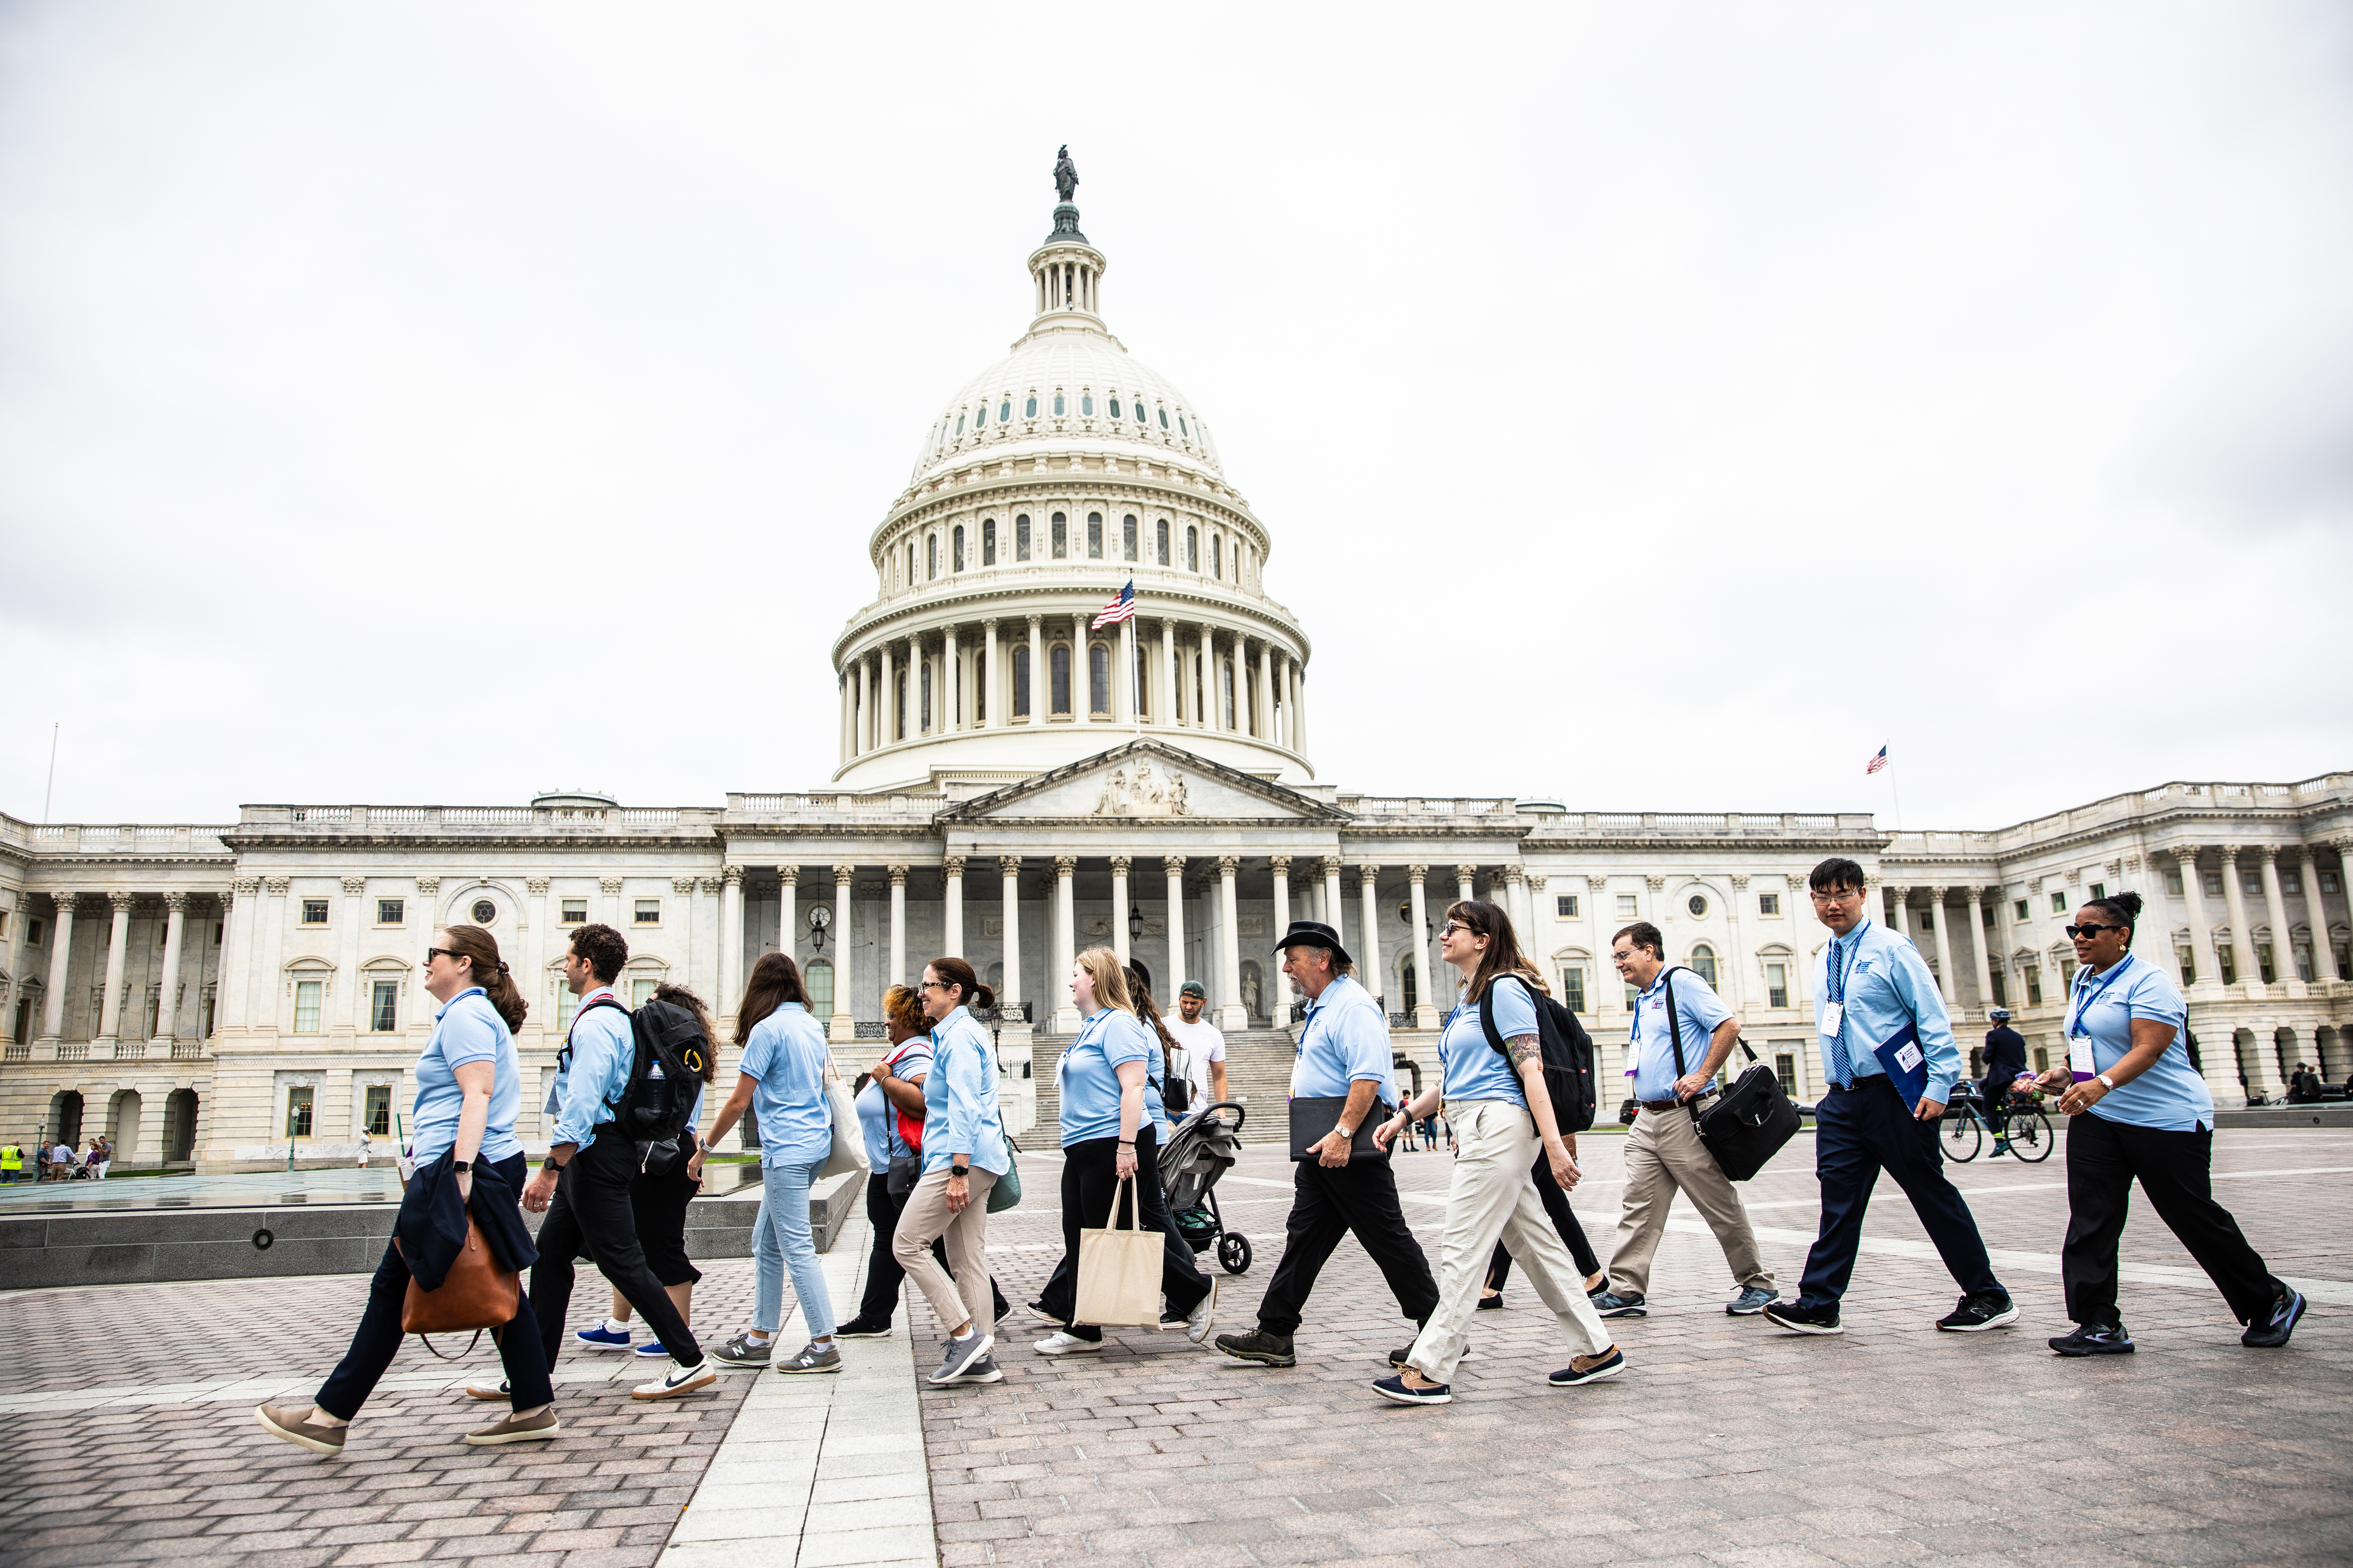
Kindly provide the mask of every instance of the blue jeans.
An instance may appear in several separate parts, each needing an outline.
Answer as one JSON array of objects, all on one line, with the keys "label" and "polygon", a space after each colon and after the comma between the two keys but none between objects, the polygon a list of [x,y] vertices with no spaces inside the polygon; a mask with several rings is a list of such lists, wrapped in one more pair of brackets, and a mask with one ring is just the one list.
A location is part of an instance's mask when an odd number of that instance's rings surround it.
[{"label": "blue jeans", "polygon": [[812,1340],[832,1334],[837,1322],[815,1246],[809,1214],[809,1192],[822,1161],[799,1164],[767,1164],[763,1167],[764,1197],[754,1226],[755,1297],[753,1329],[773,1335],[781,1324],[783,1276],[788,1268]]}]

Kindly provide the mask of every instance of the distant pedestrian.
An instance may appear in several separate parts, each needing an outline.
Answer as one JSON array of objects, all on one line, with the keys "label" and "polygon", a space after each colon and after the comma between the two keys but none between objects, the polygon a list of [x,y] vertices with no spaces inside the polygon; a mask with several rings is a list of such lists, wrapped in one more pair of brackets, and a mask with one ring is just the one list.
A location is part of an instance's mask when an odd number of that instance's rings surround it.
[{"label": "distant pedestrian", "polygon": [[1986,1123],[1995,1141],[1989,1159],[2010,1153],[2007,1134],[2007,1103],[2016,1079],[2026,1073],[2026,1042],[2017,1031],[2010,1027],[2010,1011],[1997,1007],[1988,1015],[1994,1027],[1987,1033],[1981,1057],[1982,1075],[1978,1089]]},{"label": "distant pedestrian", "polygon": [[360,1170],[367,1170],[372,1148],[372,1138],[367,1129],[364,1126],[360,1131],[358,1147],[356,1154],[356,1168]]},{"label": "distant pedestrian", "polygon": [[63,1181],[70,1179],[76,1168],[76,1157],[74,1146],[70,1142],[60,1140],[52,1145],[50,1152],[51,1173],[53,1180]]},{"label": "distant pedestrian", "polygon": [[21,1178],[24,1161],[24,1151],[21,1144],[10,1139],[5,1145],[0,1145],[0,1184],[16,1184]]},{"label": "distant pedestrian", "polygon": [[111,1166],[112,1156],[111,1145],[102,1134],[91,1140],[86,1162],[86,1171],[90,1180],[104,1181]]},{"label": "distant pedestrian", "polygon": [[1222,1032],[1205,1018],[1206,990],[1198,981],[1186,981],[1179,988],[1176,1018],[1163,1020],[1167,1032],[1186,1052],[1186,1075],[1191,1092],[1185,1110],[1177,1121],[1228,1099],[1227,1047]]}]

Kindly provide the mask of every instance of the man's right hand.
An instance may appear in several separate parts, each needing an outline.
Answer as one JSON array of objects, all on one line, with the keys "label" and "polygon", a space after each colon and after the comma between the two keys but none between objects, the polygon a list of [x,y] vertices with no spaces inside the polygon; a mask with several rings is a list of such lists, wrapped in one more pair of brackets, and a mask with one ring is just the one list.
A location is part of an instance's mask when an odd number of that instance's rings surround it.
[{"label": "man's right hand", "polygon": [[1336,1128],[1313,1146],[1313,1151],[1317,1156],[1319,1163],[1325,1168],[1338,1168],[1346,1166],[1350,1162],[1351,1139]]}]

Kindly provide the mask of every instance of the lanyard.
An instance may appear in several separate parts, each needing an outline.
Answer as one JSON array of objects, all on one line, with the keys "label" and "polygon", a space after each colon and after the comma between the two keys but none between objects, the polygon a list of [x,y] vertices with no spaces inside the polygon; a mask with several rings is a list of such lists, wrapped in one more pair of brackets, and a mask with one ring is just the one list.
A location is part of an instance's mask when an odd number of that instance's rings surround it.
[{"label": "lanyard", "polygon": [[2089,1037],[2081,1022],[2088,1009],[2133,960],[2133,955],[2128,954],[2092,984],[2089,970],[2079,972],[2073,986],[2074,997],[2066,1031],[2073,1037]]},{"label": "lanyard", "polygon": [[[1848,939],[1833,938],[1828,979],[1829,1002],[1842,1005],[1848,979],[1861,943],[1862,926],[1860,922]],[[1841,951],[1841,940],[1851,942]]]}]

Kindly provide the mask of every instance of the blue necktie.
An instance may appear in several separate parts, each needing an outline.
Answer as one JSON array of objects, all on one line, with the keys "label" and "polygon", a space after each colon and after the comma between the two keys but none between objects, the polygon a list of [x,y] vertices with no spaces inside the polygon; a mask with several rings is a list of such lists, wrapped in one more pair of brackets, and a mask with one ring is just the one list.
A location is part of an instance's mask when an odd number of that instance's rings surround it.
[{"label": "blue necktie", "polygon": [[1850,1089],[1852,1073],[1843,1045],[1845,1020],[1843,1009],[1844,978],[1841,941],[1834,937],[1831,949],[1831,1000],[1842,1008],[1838,1030],[1832,1040],[1833,1079],[1842,1090]]}]

